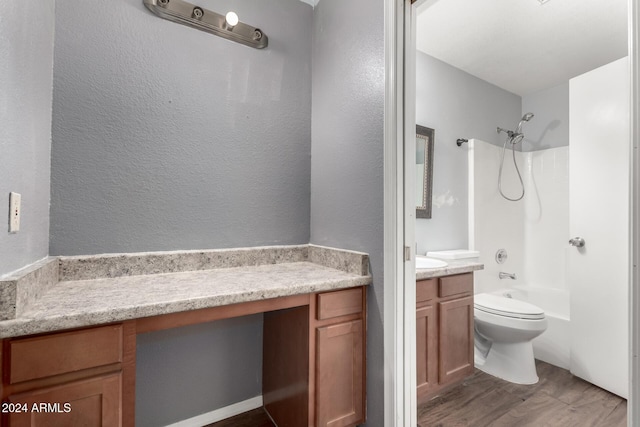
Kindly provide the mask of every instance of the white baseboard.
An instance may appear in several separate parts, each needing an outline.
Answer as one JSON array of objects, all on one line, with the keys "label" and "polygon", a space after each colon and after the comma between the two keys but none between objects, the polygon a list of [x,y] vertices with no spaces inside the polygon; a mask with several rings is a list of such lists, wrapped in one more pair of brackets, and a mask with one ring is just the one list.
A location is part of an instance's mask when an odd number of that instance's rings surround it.
[{"label": "white baseboard", "polygon": [[166,427],[199,427],[225,419],[263,406],[263,398],[262,395],[240,402],[206,413],[181,421],[171,424]]}]

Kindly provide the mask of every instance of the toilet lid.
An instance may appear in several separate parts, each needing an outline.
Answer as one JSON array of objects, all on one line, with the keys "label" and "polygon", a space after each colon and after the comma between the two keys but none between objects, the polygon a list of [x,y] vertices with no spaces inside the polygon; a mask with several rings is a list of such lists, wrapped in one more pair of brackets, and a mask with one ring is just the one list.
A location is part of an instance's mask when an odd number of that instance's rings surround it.
[{"label": "toilet lid", "polygon": [[474,295],[474,308],[486,312],[506,317],[525,319],[544,319],[544,311],[535,305],[522,301],[498,295],[483,293]]}]

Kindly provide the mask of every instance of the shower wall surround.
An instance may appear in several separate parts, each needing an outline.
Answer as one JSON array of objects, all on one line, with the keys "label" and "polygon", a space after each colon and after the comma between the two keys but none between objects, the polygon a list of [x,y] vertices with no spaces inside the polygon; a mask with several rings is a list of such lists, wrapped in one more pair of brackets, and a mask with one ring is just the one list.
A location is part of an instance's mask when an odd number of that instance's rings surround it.
[{"label": "shower wall surround", "polygon": [[[514,273],[521,278],[523,270],[524,249],[523,202],[509,202],[500,196],[497,185],[502,148],[474,138],[469,143],[469,161],[471,173],[469,179],[469,247],[480,252],[480,261],[486,266],[483,271],[476,272],[474,276],[475,292],[489,292],[502,283],[495,281],[500,271]],[[509,151],[503,171],[503,190],[506,195],[511,196],[519,194],[520,186]],[[508,259],[502,264],[497,264],[494,257],[499,249],[507,249]],[[516,161],[523,166],[522,153],[516,151]],[[526,181],[527,172],[522,170],[523,177]]]},{"label": "shower wall surround", "polygon": [[[516,152],[516,160],[522,172],[526,193],[522,202],[508,202],[500,196],[497,189],[498,170],[503,149],[480,140],[473,140],[469,156],[473,165],[473,178],[469,181],[470,203],[473,207],[469,213],[471,246],[480,252],[485,269],[475,274],[476,292],[490,292],[517,284],[566,290],[566,254],[569,231],[569,169],[568,146],[530,152]],[[520,187],[513,164],[510,149],[506,153],[503,174],[503,187],[506,195],[518,194]],[[497,249],[506,249],[509,255],[505,264],[498,264],[494,259]],[[500,271],[517,274],[517,279],[508,281],[497,279]]]},{"label": "shower wall surround", "polygon": [[540,287],[568,290],[566,275],[567,242],[569,234],[569,146],[521,153],[528,172],[525,187],[532,197],[525,197],[524,210],[524,275],[529,285]]}]

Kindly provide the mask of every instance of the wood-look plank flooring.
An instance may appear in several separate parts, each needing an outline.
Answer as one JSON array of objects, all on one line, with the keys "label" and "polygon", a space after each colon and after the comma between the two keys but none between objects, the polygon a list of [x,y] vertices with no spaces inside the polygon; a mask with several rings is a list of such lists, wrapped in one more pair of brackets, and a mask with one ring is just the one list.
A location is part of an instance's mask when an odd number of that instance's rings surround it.
[{"label": "wood-look plank flooring", "polygon": [[[627,427],[626,416],[627,404],[625,400],[574,376],[568,371],[537,360],[537,369],[540,380],[537,384],[528,386],[512,384],[476,370],[475,374],[461,385],[454,388],[444,394],[418,406],[418,427],[487,427]],[[275,427],[262,408],[257,409],[213,424],[205,427]]]},{"label": "wood-look plank flooring", "polygon": [[218,422],[205,426],[206,427],[275,427],[275,426],[262,407]]},{"label": "wood-look plank flooring", "polygon": [[481,427],[485,426],[508,427],[626,427],[626,400],[610,393],[574,376],[568,371],[537,360],[537,369],[540,380],[537,384],[528,386],[512,384],[476,370],[475,374],[461,385],[430,401],[418,405],[418,427],[459,427],[466,426]]}]

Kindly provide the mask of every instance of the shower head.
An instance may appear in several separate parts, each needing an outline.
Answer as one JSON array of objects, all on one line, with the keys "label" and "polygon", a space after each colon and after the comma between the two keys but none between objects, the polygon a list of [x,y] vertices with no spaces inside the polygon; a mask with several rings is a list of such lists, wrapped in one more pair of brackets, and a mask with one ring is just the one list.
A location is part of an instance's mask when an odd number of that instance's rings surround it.
[{"label": "shower head", "polygon": [[532,118],[534,117],[534,114],[530,112],[524,114],[516,129],[515,133],[521,133],[522,126],[524,122],[528,122]]},{"label": "shower head", "polygon": [[520,133],[514,133],[510,136],[509,141],[511,145],[515,145],[521,142],[524,138],[524,134]]}]

